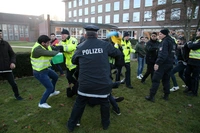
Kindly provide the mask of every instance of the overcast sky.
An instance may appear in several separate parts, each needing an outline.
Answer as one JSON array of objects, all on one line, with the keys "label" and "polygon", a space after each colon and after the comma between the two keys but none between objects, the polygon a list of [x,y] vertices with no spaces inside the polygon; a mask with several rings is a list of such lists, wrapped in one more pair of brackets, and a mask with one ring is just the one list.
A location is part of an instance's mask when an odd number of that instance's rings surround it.
[{"label": "overcast sky", "polygon": [[0,11],[0,12],[7,13],[19,14],[34,15],[50,14],[50,17],[52,14],[52,16],[56,15],[60,18],[64,18],[64,9],[65,5],[63,1],[62,3],[62,0],[0,0],[0,6],[1,4]]}]

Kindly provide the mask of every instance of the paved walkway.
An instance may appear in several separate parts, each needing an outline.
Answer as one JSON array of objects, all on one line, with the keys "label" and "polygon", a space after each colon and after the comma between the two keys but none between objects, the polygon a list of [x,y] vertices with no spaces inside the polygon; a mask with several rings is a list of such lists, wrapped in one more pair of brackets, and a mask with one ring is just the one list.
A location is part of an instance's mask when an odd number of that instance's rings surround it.
[{"label": "paved walkway", "polygon": [[10,47],[19,48],[32,48],[32,46],[12,46]]}]

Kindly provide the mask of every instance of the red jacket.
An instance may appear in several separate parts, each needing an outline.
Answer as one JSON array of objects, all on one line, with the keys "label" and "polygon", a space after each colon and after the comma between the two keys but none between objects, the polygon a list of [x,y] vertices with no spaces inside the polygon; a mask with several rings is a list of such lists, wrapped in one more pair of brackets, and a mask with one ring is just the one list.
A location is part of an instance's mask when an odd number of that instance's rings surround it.
[{"label": "red jacket", "polygon": [[59,40],[56,38],[50,42],[52,46],[54,46],[59,43]]}]

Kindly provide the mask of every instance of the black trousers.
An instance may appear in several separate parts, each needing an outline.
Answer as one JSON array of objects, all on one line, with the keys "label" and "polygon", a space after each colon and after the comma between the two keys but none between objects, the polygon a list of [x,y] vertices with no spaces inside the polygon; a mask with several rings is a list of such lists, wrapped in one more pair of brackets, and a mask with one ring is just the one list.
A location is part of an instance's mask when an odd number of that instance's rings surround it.
[{"label": "black trousers", "polygon": [[[69,129],[73,130],[75,127],[78,121],[81,120],[82,115],[84,111],[86,105],[91,98],[89,97],[87,97],[79,95],[77,97],[74,105],[67,125]],[[99,101],[98,103],[100,104],[101,120],[101,122],[103,126],[104,127],[108,127],[110,123],[110,113],[109,109],[110,111],[109,99],[107,98],[97,98],[95,99]]]},{"label": "black trousers", "polygon": [[173,67],[173,65],[169,64],[165,64],[160,66],[159,66],[158,70],[154,71],[154,73],[152,79],[152,85],[150,89],[150,95],[153,96],[155,95],[159,87],[160,81],[161,80],[162,80],[163,90],[165,95],[171,94],[170,93],[170,73]]},{"label": "black trousers", "polygon": [[147,68],[146,72],[143,77],[142,79],[143,83],[150,74],[151,74],[151,81],[153,76],[154,70],[154,63],[149,63],[148,65],[147,63]]},{"label": "black trousers", "polygon": [[14,79],[13,73],[12,72],[9,72],[5,73],[0,73],[0,76],[7,80],[8,82],[11,86],[14,93],[14,96],[17,97],[19,96],[18,87]]},{"label": "black trousers", "polygon": [[200,67],[199,66],[195,66],[188,64],[187,65],[185,73],[185,79],[186,85],[187,85],[189,90],[191,90],[193,94],[197,95],[198,94],[199,82]]},{"label": "black trousers", "polygon": [[77,81],[74,76],[75,76],[74,73],[75,75],[76,68],[75,68],[70,71],[67,67],[66,70],[66,77],[68,81],[69,84],[73,83],[74,85]]}]

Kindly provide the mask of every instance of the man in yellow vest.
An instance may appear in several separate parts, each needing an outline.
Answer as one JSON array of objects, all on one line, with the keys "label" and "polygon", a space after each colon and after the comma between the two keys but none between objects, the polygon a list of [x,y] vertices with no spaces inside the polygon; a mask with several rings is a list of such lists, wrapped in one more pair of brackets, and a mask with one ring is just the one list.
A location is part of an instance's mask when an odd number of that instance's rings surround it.
[{"label": "man in yellow vest", "polygon": [[[61,92],[59,91],[55,91],[55,86],[58,79],[58,77],[57,73],[53,70],[49,68],[51,65],[50,60],[51,60],[53,56],[57,55],[60,52],[56,51],[53,51],[50,46],[50,39],[49,37],[45,35],[41,35],[38,39],[38,40],[32,48],[31,54],[30,59],[31,57],[31,61],[33,72],[33,74],[36,79],[40,81],[40,82],[46,89],[38,105],[38,107],[43,108],[51,108],[51,106],[46,103],[47,100],[49,96],[57,95]],[[51,79],[53,80],[50,80]]]},{"label": "man in yellow vest", "polygon": [[188,87],[184,92],[189,96],[197,96],[198,94],[199,83],[200,69],[200,28],[199,28],[196,33],[196,40],[193,42],[188,42],[186,47],[190,50],[189,53],[189,57],[187,63],[186,71],[185,72],[185,76],[186,84]]},{"label": "man in yellow vest", "polygon": [[63,46],[61,47],[61,51],[62,51],[64,55],[66,60],[65,59],[66,68],[67,66],[66,71],[66,77],[68,81],[69,85],[70,86],[77,83],[77,79],[74,76],[76,69],[76,65],[73,64],[71,60],[71,59],[74,54],[75,49],[76,51],[76,47],[78,43],[77,39],[73,37],[71,37],[69,31],[67,29],[63,29],[61,33],[62,35],[62,41],[57,45]]}]

